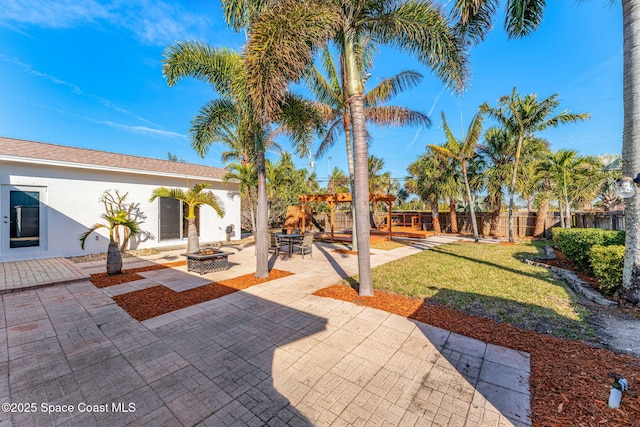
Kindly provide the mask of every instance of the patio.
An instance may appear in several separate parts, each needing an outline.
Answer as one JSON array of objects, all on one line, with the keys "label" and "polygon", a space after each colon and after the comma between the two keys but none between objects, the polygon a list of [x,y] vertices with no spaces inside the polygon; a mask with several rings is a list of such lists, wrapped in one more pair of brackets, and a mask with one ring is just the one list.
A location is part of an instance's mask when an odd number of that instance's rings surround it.
[{"label": "patio", "polygon": [[[333,244],[316,244],[313,257],[271,258],[270,266],[295,274],[138,323],[112,301],[111,294],[148,286],[167,286],[181,292],[209,281],[228,279],[254,271],[253,247],[242,248],[229,257],[231,269],[202,275],[185,271],[187,266],[143,273],[144,280],[100,289],[85,281],[1,295],[5,316],[0,318],[0,376],[0,401],[16,403],[35,402],[35,413],[0,412],[0,425],[295,425],[405,425],[424,424],[490,426],[529,425],[528,355],[485,343],[375,309],[310,295],[357,271],[357,257],[333,252]],[[420,247],[404,247],[390,251],[372,250],[371,263],[376,266],[445,241],[441,238],[424,241]],[[125,259],[125,269],[180,260],[179,250],[150,257]],[[104,271],[104,262],[77,265],[85,275]],[[73,405],[73,413],[55,405]]]}]

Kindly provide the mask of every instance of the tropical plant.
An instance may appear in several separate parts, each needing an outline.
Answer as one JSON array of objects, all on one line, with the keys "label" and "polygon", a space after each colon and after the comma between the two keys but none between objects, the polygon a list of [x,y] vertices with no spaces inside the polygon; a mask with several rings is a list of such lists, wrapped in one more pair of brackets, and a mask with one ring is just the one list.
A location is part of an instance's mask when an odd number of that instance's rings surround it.
[{"label": "tropical plant", "polygon": [[448,158],[455,159],[460,165],[467,198],[471,216],[474,238],[476,242],[480,241],[474,207],[474,198],[470,187],[467,167],[468,161],[474,157],[482,129],[483,117],[481,114],[476,114],[473,118],[467,131],[466,137],[460,140],[454,136],[447,122],[444,112],[441,113],[443,129],[446,137],[446,142],[443,146],[429,144],[428,148],[438,155]]},{"label": "tropical plant", "polygon": [[555,116],[551,116],[559,104],[558,95],[556,94],[539,101],[536,94],[530,94],[522,98],[515,87],[510,95],[499,98],[497,107],[492,107],[485,103],[480,108],[483,113],[487,113],[495,119],[509,132],[516,138],[516,144],[511,182],[509,188],[509,200],[508,204],[509,216],[509,242],[515,241],[514,234],[514,220],[513,211],[519,163],[522,151],[523,144],[531,140],[535,133],[562,124],[573,123],[585,120],[591,116],[587,113],[579,114],[569,113],[565,111]]},{"label": "tropical plant", "polygon": [[[168,84],[173,85],[183,77],[192,77],[211,84],[220,97],[211,101],[202,107],[193,121],[191,129],[192,146],[201,156],[205,155],[212,143],[228,141],[231,132],[235,133],[234,138],[241,138],[238,145],[245,148],[246,158],[255,163],[257,174],[256,255],[256,278],[268,277],[268,205],[267,196],[265,151],[272,141],[275,133],[286,133],[292,137],[301,153],[308,153],[310,144],[312,140],[311,131],[322,129],[322,124],[316,110],[312,108],[310,104],[299,97],[287,92],[278,101],[278,112],[266,119],[261,110],[256,110],[249,96],[252,88],[244,59],[234,51],[227,49],[216,49],[201,43],[186,42],[174,44],[165,51],[163,74]],[[277,131],[271,128],[274,123],[281,125]]]},{"label": "tropical plant", "polygon": [[[637,76],[640,71],[640,56],[636,54],[640,46],[640,11],[637,0],[621,0],[623,29],[623,103],[624,107],[622,155],[623,159],[623,175],[635,177],[640,170],[640,147],[637,143],[640,138],[640,127],[637,126],[638,106],[637,100],[640,92]],[[640,303],[640,192],[636,192],[634,196],[625,200],[625,221],[626,235],[623,286],[625,296],[635,303]],[[496,13],[497,0],[457,0],[454,10],[460,32],[474,41],[482,40],[492,26],[492,20]],[[526,2],[519,0],[506,0],[505,30],[511,39],[528,35],[539,27],[546,5],[546,1],[538,0]]]},{"label": "tropical plant", "polygon": [[601,172],[603,176],[603,182],[598,195],[602,203],[603,209],[606,211],[610,211],[612,207],[621,202],[621,200],[616,191],[616,180],[621,177],[622,160],[622,156],[610,154],[598,156],[598,160],[601,165]]},{"label": "tropical plant", "polygon": [[247,63],[250,83],[249,88],[255,110],[267,121],[278,115],[279,104],[284,98],[289,82],[298,80],[312,61],[314,53],[332,39],[345,57],[345,84],[353,132],[354,174],[354,194],[356,211],[359,281],[359,294],[365,296],[373,296],[369,250],[368,184],[367,169],[368,151],[363,91],[362,64],[358,63],[363,41],[369,39],[374,43],[392,45],[414,56],[429,68],[451,88],[461,89],[466,76],[466,45],[448,24],[445,14],[430,1],[402,0],[364,0],[356,2],[343,0],[314,0],[306,1],[288,0],[254,1],[222,0],[226,18],[236,30],[248,26]]},{"label": "tropical plant", "polygon": [[327,191],[329,194],[346,193],[350,192],[350,180],[348,176],[344,172],[344,171],[337,167],[334,167],[327,184]]},{"label": "tropical plant", "polygon": [[178,200],[187,205],[188,213],[186,218],[188,222],[188,230],[187,253],[194,253],[199,251],[199,241],[197,227],[195,222],[196,216],[195,211],[196,207],[203,205],[211,206],[221,219],[224,215],[224,210],[222,202],[219,197],[208,191],[203,191],[211,186],[205,183],[194,184],[194,185],[186,191],[179,188],[171,188],[161,187],[154,189],[150,198],[151,202],[160,197],[172,198]]},{"label": "tropical plant", "polygon": [[410,176],[405,182],[405,187],[407,191],[417,195],[430,206],[433,229],[434,233],[439,234],[442,232],[439,218],[439,202],[445,195],[449,191],[451,183],[451,176],[447,168],[447,159],[440,156],[435,155],[432,151],[428,151],[407,167]]},{"label": "tropical plant", "polygon": [[598,167],[597,161],[594,157],[578,155],[577,151],[563,149],[549,155],[547,159],[538,164],[538,170],[544,170],[546,174],[554,183],[554,187],[557,193],[556,197],[559,203],[562,228],[571,228],[571,209],[572,201],[583,199],[591,199],[595,198],[596,192],[600,185],[597,179]]},{"label": "tropical plant", "polygon": [[107,254],[106,270],[108,275],[114,275],[122,273],[122,259],[121,248],[119,248],[120,231],[123,231],[122,242],[122,250],[126,249],[126,243],[130,237],[137,235],[140,232],[138,220],[131,217],[133,211],[137,209],[137,204],[131,204],[125,205],[124,201],[129,193],[122,195],[116,189],[113,195],[110,190],[106,190],[101,197],[100,202],[104,204],[105,212],[100,216],[106,223],[96,223],[89,229],[82,234],[79,239],[81,247],[84,251],[86,240],[90,234],[99,229],[106,228],[109,233],[109,242]]}]

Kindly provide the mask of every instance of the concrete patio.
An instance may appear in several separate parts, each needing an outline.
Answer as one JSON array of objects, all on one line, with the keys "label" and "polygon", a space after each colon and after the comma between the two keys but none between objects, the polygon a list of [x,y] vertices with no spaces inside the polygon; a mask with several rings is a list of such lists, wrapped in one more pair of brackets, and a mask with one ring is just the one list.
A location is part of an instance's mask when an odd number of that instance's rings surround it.
[{"label": "concrete patio", "polygon": [[[71,265],[56,280],[63,284],[2,294],[0,322],[0,404],[0,426],[102,425],[106,426],[337,425],[530,426],[529,355],[475,340],[382,311],[311,295],[316,291],[357,272],[356,256],[334,252],[332,244],[315,244],[313,257],[270,258],[270,265],[296,274],[138,323],[112,301],[111,295],[160,284],[179,291],[255,271],[254,247],[232,249],[230,270],[202,275],[187,272],[185,267],[141,273],[145,280],[99,289],[85,279],[91,273],[104,271],[104,262]],[[23,289],[47,282],[37,261],[30,264],[35,271],[15,273],[15,265],[0,264],[0,289]],[[371,261],[374,267],[448,241],[440,237],[417,241],[413,245],[389,251],[372,250]],[[125,268],[179,260],[179,250],[149,257],[125,259]]]}]

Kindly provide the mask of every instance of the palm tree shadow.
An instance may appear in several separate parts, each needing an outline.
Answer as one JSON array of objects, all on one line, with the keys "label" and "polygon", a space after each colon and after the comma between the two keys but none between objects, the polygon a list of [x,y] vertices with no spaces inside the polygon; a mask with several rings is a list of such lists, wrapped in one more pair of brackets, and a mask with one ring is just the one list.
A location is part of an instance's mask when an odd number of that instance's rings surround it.
[{"label": "palm tree shadow", "polygon": [[[323,246],[315,244],[315,247],[319,252],[323,254],[331,266],[338,275],[343,279],[350,279],[350,275],[345,271],[335,259],[333,255],[328,252]],[[353,255],[342,254],[338,255],[344,258]]]}]

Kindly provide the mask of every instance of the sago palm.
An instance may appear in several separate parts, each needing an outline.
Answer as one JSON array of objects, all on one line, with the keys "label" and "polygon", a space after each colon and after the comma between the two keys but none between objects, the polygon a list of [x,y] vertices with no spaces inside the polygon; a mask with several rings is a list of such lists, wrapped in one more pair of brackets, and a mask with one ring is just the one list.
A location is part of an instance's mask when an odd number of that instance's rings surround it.
[{"label": "sago palm", "polygon": [[221,219],[225,213],[222,202],[219,197],[208,191],[202,191],[210,187],[210,184],[203,183],[194,185],[186,191],[179,188],[173,188],[159,187],[153,190],[150,199],[151,202],[160,197],[172,198],[178,200],[187,205],[188,211],[186,218],[188,222],[188,230],[187,253],[194,253],[199,251],[199,241],[197,228],[195,222],[196,217],[195,208],[204,205],[210,206],[217,214]]},{"label": "sago palm", "polygon": [[451,88],[461,89],[467,75],[465,50],[467,46],[450,26],[444,12],[430,0],[364,0],[355,2],[344,0],[222,0],[226,19],[235,28],[248,27],[247,63],[250,94],[255,109],[266,120],[270,120],[279,113],[279,104],[284,98],[289,83],[298,80],[312,61],[314,54],[331,40],[343,51],[345,63],[345,87],[348,97],[353,133],[354,171],[354,195],[356,211],[359,281],[359,294],[365,296],[373,295],[370,266],[369,247],[368,188],[367,165],[368,153],[363,82],[361,74],[362,66],[358,61],[364,40],[369,40],[377,45],[390,45],[412,55],[428,67]]}]

